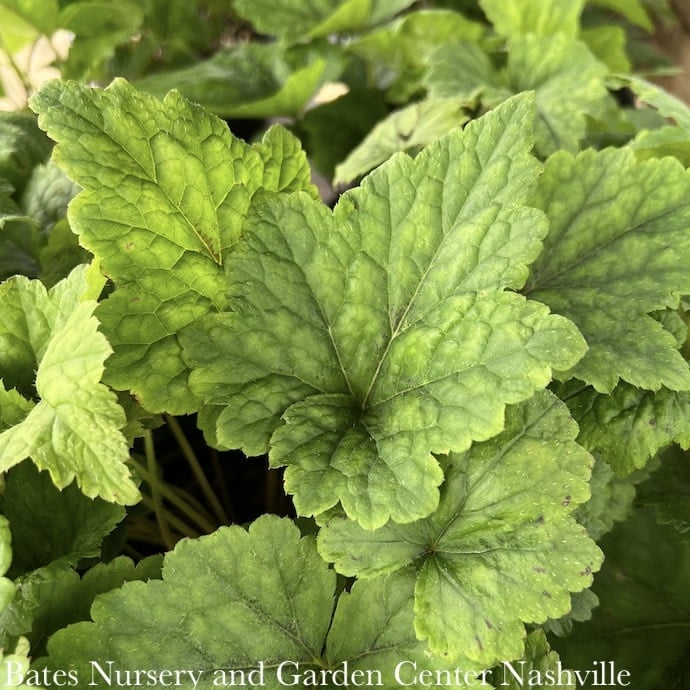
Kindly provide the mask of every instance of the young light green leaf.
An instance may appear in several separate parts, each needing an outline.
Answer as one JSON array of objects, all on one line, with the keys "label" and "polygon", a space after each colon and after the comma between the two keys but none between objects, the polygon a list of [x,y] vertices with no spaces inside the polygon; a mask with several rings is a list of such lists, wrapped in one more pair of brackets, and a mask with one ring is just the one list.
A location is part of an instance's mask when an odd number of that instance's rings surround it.
[{"label": "young light green leaf", "polygon": [[531,0],[480,0],[480,5],[497,32],[504,37],[512,39],[518,36],[529,34],[552,37],[559,33],[572,38],[576,38],[579,32],[579,23],[580,15],[585,4],[585,0],[542,0],[535,2]]},{"label": "young light green leaf", "polygon": [[413,153],[444,135],[451,130],[464,124],[470,117],[462,110],[467,104],[467,100],[460,98],[449,99],[427,99],[410,105],[389,115],[375,126],[364,139],[335,170],[334,184],[346,184],[367,173],[399,151],[409,151]]},{"label": "young light green leaf", "polygon": [[27,684],[18,681],[18,677],[23,679],[30,666],[30,646],[27,638],[20,638],[10,651],[0,647],[0,690],[44,690],[35,683]]},{"label": "young light green leaf", "polygon": [[690,389],[690,370],[677,349],[676,339],[649,314],[656,310],[677,307],[680,295],[690,293],[690,265],[685,258],[690,251],[690,177],[677,162],[670,159],[636,162],[632,151],[610,149],[599,152],[589,150],[574,157],[564,151],[549,158],[533,203],[550,217],[551,227],[541,255],[533,267],[524,293],[549,305],[554,312],[565,315],[576,323],[590,345],[587,355],[568,373],[592,385],[598,392],[610,393],[620,378],[637,387],[656,390],[663,386],[675,390]]},{"label": "young light green leaf", "polygon": [[106,91],[72,83],[52,82],[32,98],[32,107],[40,114],[40,123],[58,142],[54,160],[84,189],[70,205],[70,223],[83,245],[101,260],[102,269],[118,287],[99,307],[97,314],[114,351],[107,368],[105,380],[116,388],[133,391],[148,410],[178,413],[194,411],[197,404],[187,385],[188,370],[181,360],[177,332],[195,319],[225,303],[224,266],[226,255],[239,236],[241,220],[255,191],[261,187],[275,191],[312,190],[308,166],[296,140],[283,129],[271,129],[262,143],[250,146],[232,136],[226,124],[173,92],[161,102],[132,88],[124,80],[116,80]]},{"label": "young light green leaf", "polygon": [[7,472],[4,491],[0,497],[0,511],[10,522],[14,545],[14,557],[10,573],[15,578],[19,575],[59,560],[75,567],[81,559],[100,555],[102,541],[125,516],[125,508],[99,499],[89,499],[72,484],[61,491],[56,488],[46,472],[40,473],[32,463],[23,462]]},{"label": "young light green leaf", "polygon": [[12,561],[11,534],[9,527],[9,521],[2,515],[0,515],[0,615],[10,604],[15,594],[15,586],[12,581],[4,576],[9,569]]},{"label": "young light green leaf", "polygon": [[[76,624],[54,634],[48,645],[51,668],[77,668],[82,687],[88,687],[91,677],[90,661],[98,661],[105,669],[109,660],[119,669],[192,669],[201,673],[197,690],[216,687],[235,670],[235,679],[247,687],[277,689],[289,684],[296,673],[316,673],[318,678],[322,669],[349,668],[347,672],[381,672],[381,687],[394,689],[393,667],[402,659],[410,659],[422,665],[435,665],[413,633],[411,593],[384,579],[355,585],[350,593],[341,595],[334,614],[335,575],[318,556],[312,537],[301,538],[298,530],[289,520],[263,515],[246,530],[236,526],[220,529],[212,535],[181,542],[164,560],[163,581],[127,583],[121,589],[97,598],[92,608],[93,621]],[[104,679],[96,674],[94,686],[105,686]],[[185,678],[185,686],[192,687],[191,679]]]},{"label": "young light green leaf", "polygon": [[568,405],[574,417],[580,426],[579,443],[591,451],[598,453],[620,476],[644,467],[658,451],[675,442],[686,448],[690,447],[690,391],[677,392],[662,388],[656,392],[642,390],[621,381],[609,395],[603,395],[577,381],[565,385],[559,393]]},{"label": "young light green leaf", "polygon": [[334,212],[303,195],[262,197],[253,206],[242,240],[228,261],[232,312],[203,318],[181,334],[187,358],[194,370],[190,379],[194,391],[207,402],[201,418],[219,443],[255,455],[268,451],[272,466],[288,465],[284,479],[301,515],[318,514],[340,502],[350,516],[372,529],[391,518],[402,523],[426,516],[436,508],[442,473],[432,454],[466,449],[473,440],[485,440],[502,430],[504,406],[526,399],[549,382],[553,372],[580,358],[584,344],[572,324],[511,292],[524,282],[528,265],[540,250],[542,215],[518,204],[529,194],[540,166],[527,154],[532,144],[528,129],[534,111],[531,95],[523,95],[435,143],[413,159],[399,153],[365,179],[361,187],[343,196]]},{"label": "young light green leaf", "polygon": [[320,553],[344,574],[370,577],[412,567],[416,570],[415,623],[418,637],[428,640],[432,652],[452,658],[462,656],[487,667],[523,655],[524,622],[544,622],[547,618],[560,616],[570,609],[570,593],[589,587],[602,555],[570,513],[589,498],[589,479],[592,457],[574,441],[578,431],[564,404],[545,391],[524,404],[506,409],[506,429],[494,439],[473,445],[468,452],[449,456],[439,509],[428,518],[406,526],[392,523],[371,533],[336,512],[323,521],[318,543]]},{"label": "young light green leaf", "polygon": [[92,284],[89,268],[80,267],[48,292],[40,282],[20,277],[10,279],[0,286],[0,299],[5,316],[0,341],[3,345],[0,367],[5,383],[18,387],[26,398],[33,398],[33,371],[37,369],[35,376],[35,393],[40,399],[20,422],[0,433],[0,471],[6,471],[29,456],[40,469],[47,469],[57,488],[64,488],[76,478],[82,492],[91,497],[99,496],[111,502],[135,503],[139,495],[124,462],[128,459],[128,444],[120,431],[127,421],[114,393],[101,383],[105,359],[112,353],[108,342],[98,330],[98,322],[92,314],[97,304],[90,293],[103,287]]}]

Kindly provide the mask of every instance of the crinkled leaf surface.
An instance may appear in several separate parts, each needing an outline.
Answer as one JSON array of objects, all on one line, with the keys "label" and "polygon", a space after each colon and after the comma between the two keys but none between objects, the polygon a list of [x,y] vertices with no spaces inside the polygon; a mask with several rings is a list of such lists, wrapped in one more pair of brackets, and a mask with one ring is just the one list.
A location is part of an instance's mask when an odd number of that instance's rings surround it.
[{"label": "crinkled leaf surface", "polygon": [[451,130],[464,124],[469,118],[462,108],[467,105],[467,100],[460,98],[452,99],[427,99],[410,105],[389,115],[375,126],[364,139],[335,170],[334,184],[348,183],[384,162],[395,153],[399,151],[408,151],[415,153],[424,146],[428,145]]},{"label": "crinkled leaf surface", "polygon": [[535,205],[547,213],[551,227],[541,255],[533,267],[524,293],[549,305],[553,311],[567,316],[576,323],[587,341],[590,350],[569,374],[591,384],[598,392],[611,392],[620,378],[639,388],[656,390],[663,386],[677,391],[690,389],[690,369],[677,349],[676,338],[649,314],[656,310],[678,307],[679,297],[690,292],[690,264],[686,258],[690,252],[690,175],[673,159],[636,162],[631,151],[610,149],[599,152],[589,150],[574,157],[564,151],[554,155],[547,162],[535,196]]},{"label": "crinkled leaf surface", "polygon": [[[312,537],[300,538],[299,531],[289,520],[263,515],[246,530],[236,526],[220,529],[211,535],[179,543],[165,558],[162,581],[125,584],[120,590],[97,598],[91,611],[94,622],[80,623],[54,634],[48,645],[51,667],[80,669],[81,686],[88,687],[91,660],[114,662],[116,668],[191,669],[204,672],[198,688],[213,688],[214,670],[244,669],[248,673],[264,663],[263,684],[253,675],[244,687],[284,688],[277,676],[277,665],[287,660],[299,663],[302,674],[308,669],[335,668],[347,660],[351,669],[382,670],[385,688],[397,688],[391,674],[395,663],[407,658],[425,665],[433,664],[413,632],[411,591],[395,587],[388,578],[355,584],[350,593],[341,595],[334,613],[335,574],[319,557]],[[295,667],[284,668],[284,680],[288,680]],[[191,681],[185,678],[184,687],[192,687]]]},{"label": "crinkled leaf surface", "polygon": [[564,404],[547,391],[522,404],[507,409],[506,429],[494,439],[473,445],[468,452],[449,456],[439,509],[427,519],[403,526],[392,523],[370,533],[337,512],[325,519],[319,538],[319,552],[343,574],[366,577],[399,571],[401,579],[406,579],[408,565],[416,571],[415,624],[418,636],[429,641],[431,651],[450,657],[461,657],[489,666],[522,656],[525,633],[523,622],[544,622],[547,618],[560,616],[570,609],[570,594],[588,587],[601,562],[601,553],[569,513],[589,498],[590,455],[574,441],[578,431]]},{"label": "crinkled leaf surface", "polygon": [[442,472],[432,453],[466,449],[473,440],[484,440],[502,431],[504,405],[526,399],[583,352],[582,338],[571,323],[505,289],[521,286],[529,263],[539,251],[543,227],[540,213],[519,205],[529,192],[540,166],[527,153],[532,144],[527,125],[534,113],[531,96],[525,94],[427,148],[414,159],[398,154],[365,179],[361,187],[342,197],[334,212],[304,195],[263,197],[254,205],[237,250],[228,259],[232,313],[204,317],[182,334],[194,392],[207,402],[200,419],[218,443],[255,455],[269,451],[272,466],[287,465],[285,483],[301,515],[318,514],[340,502],[350,516],[372,529],[391,518],[402,523],[428,515],[437,505]]},{"label": "crinkled leaf surface", "polygon": [[128,557],[118,557],[107,563],[99,563],[80,576],[76,571],[65,564],[56,562],[27,574],[17,579],[17,595],[4,612],[0,613],[0,648],[6,647],[11,639],[19,635],[24,635],[30,640],[33,658],[45,655],[47,641],[54,632],[73,623],[90,620],[89,612],[94,599],[100,594],[119,588],[126,581],[160,579],[162,556],[155,555],[144,559],[135,565]]},{"label": "crinkled leaf surface", "polygon": [[[100,293],[102,281],[94,280],[94,271],[80,266],[48,292],[40,282],[20,277],[13,278],[0,285],[0,300],[3,317],[0,326],[0,372],[6,385],[16,386],[27,399],[27,408],[35,394],[39,399],[22,420],[0,433],[0,471],[6,471],[29,456],[40,469],[47,469],[57,488],[65,488],[75,477],[84,495],[120,503],[135,503],[139,495],[125,464],[129,456],[127,442],[121,431],[127,421],[114,393],[101,383],[105,360],[112,352],[107,340],[98,330],[98,320],[92,315],[97,303],[92,299]],[[34,394],[32,383],[33,373],[36,369]],[[8,399],[6,393],[0,399],[4,403]]]},{"label": "crinkled leaf surface", "polygon": [[308,165],[296,139],[280,128],[272,129],[261,144],[250,146],[232,136],[226,124],[172,92],[162,102],[136,90],[121,79],[102,90],[65,82],[52,82],[32,98],[32,106],[40,115],[40,123],[58,143],[54,160],[84,189],[70,205],[70,223],[84,245],[100,259],[102,268],[118,287],[99,307],[98,316],[114,351],[106,372],[106,381],[118,389],[131,389],[150,411],[193,412],[196,402],[187,385],[188,370],[181,360],[177,332],[199,316],[225,304],[224,262],[229,249],[238,239],[241,221],[253,193],[260,187],[278,191],[311,188]]},{"label": "crinkled leaf surface", "polygon": [[641,468],[660,450],[675,442],[686,448],[690,446],[690,391],[677,392],[663,388],[655,392],[642,390],[625,383],[619,383],[609,395],[603,395],[577,381],[567,383],[559,393],[567,403],[580,427],[579,442],[588,449],[599,454],[618,474],[624,475]]},{"label": "crinkled leaf surface", "polygon": [[123,507],[97,499],[89,499],[72,484],[61,491],[55,487],[47,472],[40,473],[33,463],[23,462],[7,472],[4,491],[0,497],[0,512],[9,519],[14,541],[14,556],[11,571],[13,577],[58,560],[74,566],[82,559],[99,556],[102,541],[124,517],[125,512]]}]

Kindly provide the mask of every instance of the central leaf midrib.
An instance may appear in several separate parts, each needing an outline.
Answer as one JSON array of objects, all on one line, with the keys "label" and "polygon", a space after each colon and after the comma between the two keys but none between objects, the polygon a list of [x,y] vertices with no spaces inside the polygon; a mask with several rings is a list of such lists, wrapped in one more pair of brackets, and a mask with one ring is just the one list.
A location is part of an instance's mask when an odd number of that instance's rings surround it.
[{"label": "central leaf midrib", "polygon": [[[436,259],[441,250],[460,224],[466,221],[473,213],[468,214],[464,213],[472,194],[491,165],[487,164],[476,178],[463,203],[451,225],[443,235],[415,289],[395,326],[391,325],[391,335],[373,373],[372,377],[361,404],[363,410],[367,409],[370,396],[380,373],[382,367],[389,353],[396,338],[407,329],[403,325],[415,302],[429,274],[434,267]],[[453,286],[441,301],[446,299],[458,290],[459,284]],[[412,390],[428,385],[429,382],[410,387],[407,391]],[[391,310],[390,300],[387,309],[390,315]],[[387,294],[390,299],[390,289]],[[385,401],[378,401],[377,405]],[[465,273],[462,280],[466,277],[467,273]]]}]

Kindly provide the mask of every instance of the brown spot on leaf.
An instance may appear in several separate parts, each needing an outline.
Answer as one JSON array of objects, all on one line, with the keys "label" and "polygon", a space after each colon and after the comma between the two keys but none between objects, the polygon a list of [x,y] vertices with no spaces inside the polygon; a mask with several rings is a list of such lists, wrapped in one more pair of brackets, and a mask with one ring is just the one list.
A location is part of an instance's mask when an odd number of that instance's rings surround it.
[{"label": "brown spot on leaf", "polygon": [[572,498],[571,495],[567,495],[563,501],[562,500],[562,505],[565,507],[569,506]]}]

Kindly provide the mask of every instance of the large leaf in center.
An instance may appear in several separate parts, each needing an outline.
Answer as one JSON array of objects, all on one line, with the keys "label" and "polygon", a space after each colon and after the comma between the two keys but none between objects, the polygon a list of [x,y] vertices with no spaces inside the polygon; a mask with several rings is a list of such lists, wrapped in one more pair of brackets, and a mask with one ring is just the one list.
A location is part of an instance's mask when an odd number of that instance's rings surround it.
[{"label": "large leaf in center", "polygon": [[194,370],[189,380],[193,391],[205,401],[200,421],[215,442],[253,455],[268,452],[272,466],[288,465],[284,480],[300,514],[318,514],[340,502],[348,515],[370,529],[380,526],[390,518],[403,523],[428,515],[437,506],[443,473],[432,454],[466,450],[473,440],[488,439],[502,430],[504,405],[522,401],[550,382],[553,368],[563,370],[583,354],[584,342],[571,322],[507,289],[517,289],[525,283],[528,264],[537,257],[546,228],[541,212],[520,205],[533,189],[540,166],[528,153],[532,145],[533,96],[526,95],[510,100],[481,119],[439,140],[414,159],[398,154],[340,200],[334,212],[303,194],[257,197],[238,245],[228,261],[232,313],[208,315],[181,334],[185,355]]}]

